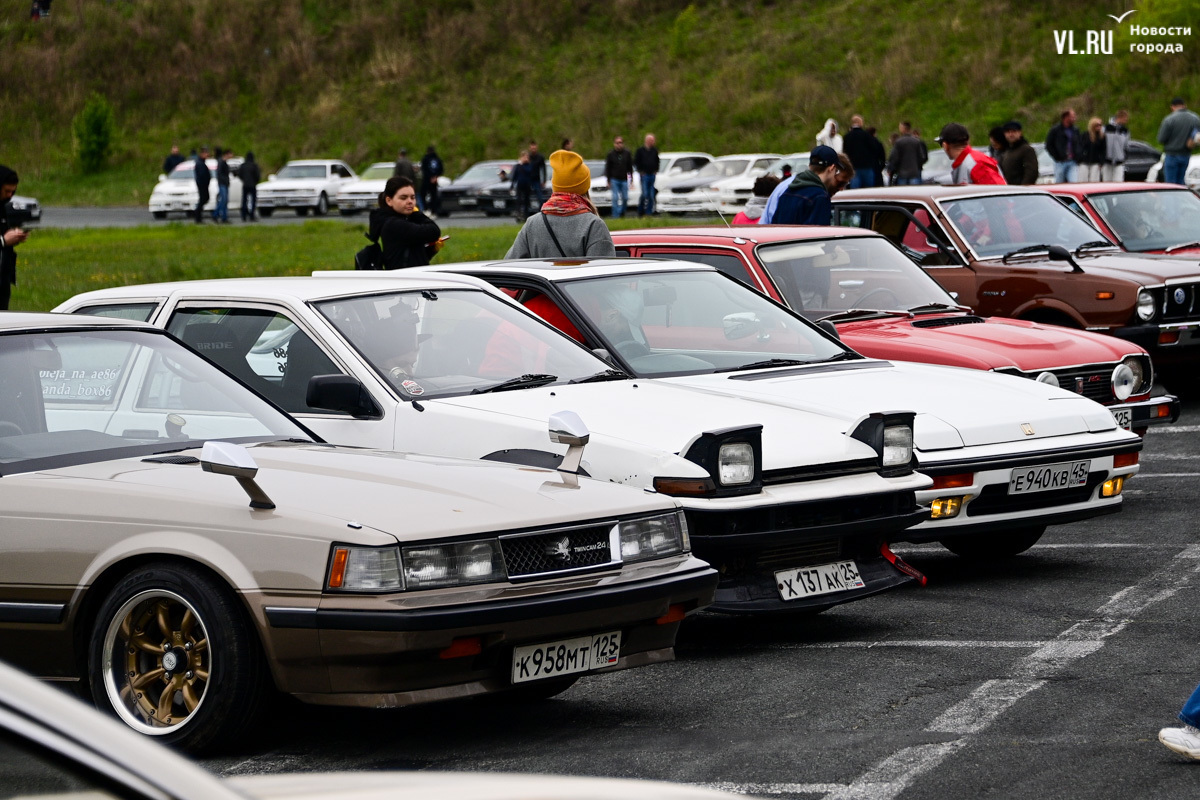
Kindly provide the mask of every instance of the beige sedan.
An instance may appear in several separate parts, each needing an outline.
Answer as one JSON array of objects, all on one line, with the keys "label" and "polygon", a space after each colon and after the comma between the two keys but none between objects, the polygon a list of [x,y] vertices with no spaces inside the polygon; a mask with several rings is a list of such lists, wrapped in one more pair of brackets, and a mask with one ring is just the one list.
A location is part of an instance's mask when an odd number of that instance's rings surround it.
[{"label": "beige sedan", "polygon": [[[559,693],[583,675],[670,660],[680,619],[713,599],[715,572],[691,556],[684,519],[670,498],[551,470],[325,445],[294,420],[160,330],[85,316],[5,314],[0,319],[0,524],[5,532],[0,571],[0,657],[43,677],[82,684],[96,702],[135,729],[195,751],[226,743],[249,729],[270,685],[311,703],[389,707],[502,691],[536,697]],[[550,436],[578,451],[588,439],[577,418],[565,412],[555,416]]]}]

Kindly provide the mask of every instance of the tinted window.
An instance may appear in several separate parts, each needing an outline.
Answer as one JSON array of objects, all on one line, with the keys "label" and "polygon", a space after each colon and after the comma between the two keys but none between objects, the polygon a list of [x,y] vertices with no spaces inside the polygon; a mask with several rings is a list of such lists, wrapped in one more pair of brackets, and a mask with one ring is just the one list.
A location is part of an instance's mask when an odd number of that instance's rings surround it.
[{"label": "tinted window", "polygon": [[1138,251],[1165,249],[1172,246],[1200,241],[1200,199],[1190,191],[1145,191],[1141,192],[1125,192],[1090,196],[1090,202],[1097,213],[1120,238],[1128,249]]},{"label": "tinted window", "polygon": [[716,268],[727,275],[751,286],[756,286],[741,258],[735,255],[715,253],[691,252],[653,251],[645,253],[648,256],[686,261],[705,264]]},{"label": "tinted window", "polygon": [[942,202],[946,217],[959,231],[982,258],[999,257],[1022,248],[1054,244],[1073,250],[1081,245],[1103,239],[1102,234],[1051,196],[1034,194],[970,198]]},{"label": "tinted window", "polygon": [[157,303],[128,303],[111,305],[85,307],[77,310],[73,313],[130,320],[143,322],[147,322],[157,307]]}]

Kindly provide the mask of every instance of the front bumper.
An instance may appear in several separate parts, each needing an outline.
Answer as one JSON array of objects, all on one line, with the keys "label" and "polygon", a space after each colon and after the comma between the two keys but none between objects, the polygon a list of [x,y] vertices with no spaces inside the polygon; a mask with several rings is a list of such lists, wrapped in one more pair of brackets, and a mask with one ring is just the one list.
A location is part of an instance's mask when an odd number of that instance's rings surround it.
[{"label": "front bumper", "polygon": [[[928,509],[918,506],[911,490],[763,508],[720,511],[686,510],[694,554],[712,563],[721,576],[711,610],[735,613],[814,612],[872,595],[906,582],[911,579],[882,555],[883,544],[902,537],[903,530],[928,518]],[[776,578],[776,572],[853,560],[866,586],[787,600]]]},{"label": "front bumper", "polygon": [[656,198],[656,206],[661,210],[670,212],[691,213],[702,212],[715,213],[718,204],[712,201],[688,197],[677,199],[670,194],[659,193]]},{"label": "front bumper", "polygon": [[316,206],[319,199],[319,193],[308,195],[264,196],[260,193],[256,198],[257,208],[303,208]]},{"label": "front bumper", "polygon": [[[1177,396],[1165,394],[1140,401],[1121,403],[1106,406],[1112,413],[1118,425],[1129,430],[1138,431],[1154,426],[1175,423],[1181,414],[1181,403]],[[1125,411],[1129,411],[1129,421],[1127,426],[1122,418]]]},{"label": "front bumper", "polygon": [[1176,322],[1153,323],[1121,327],[1105,331],[1109,334],[1137,344],[1151,353],[1155,366],[1193,361],[1200,357],[1200,349],[1195,349],[1200,343],[1200,321],[1182,321]]},{"label": "front bumper", "polygon": [[[636,580],[613,581],[613,575],[565,580],[566,590],[551,593],[543,586],[509,587],[478,602],[396,607],[412,597],[322,596],[319,607],[263,603],[260,619],[278,686],[309,703],[379,707],[401,706],[511,690],[512,648],[617,630],[623,633],[618,663],[598,671],[611,671],[671,659],[680,620],[666,617],[673,605],[689,613],[711,602],[717,581],[716,572],[696,558],[685,558],[672,569],[643,569],[650,576]],[[480,653],[449,658],[443,652],[458,639],[478,637]],[[465,592],[466,596],[486,598],[487,590]],[[447,596],[463,596],[462,590],[451,590]]]},{"label": "front bumper", "polygon": [[[979,535],[990,531],[1073,522],[1120,511],[1122,495],[1105,498],[1100,496],[1101,486],[1114,477],[1130,478],[1138,472],[1138,465],[1114,468],[1114,455],[1140,451],[1143,443],[1136,441],[1129,444],[1065,448],[1023,455],[1001,454],[977,458],[940,461],[922,465],[918,470],[936,480],[939,476],[971,474],[970,485],[917,491],[917,499],[922,505],[931,506],[939,499],[951,497],[964,498],[957,516],[940,519],[926,518],[921,524],[904,531],[902,541],[927,542],[962,535]],[[1089,461],[1086,483],[1079,486],[1019,494],[1010,492],[1010,480],[1015,472],[1044,465]]]}]

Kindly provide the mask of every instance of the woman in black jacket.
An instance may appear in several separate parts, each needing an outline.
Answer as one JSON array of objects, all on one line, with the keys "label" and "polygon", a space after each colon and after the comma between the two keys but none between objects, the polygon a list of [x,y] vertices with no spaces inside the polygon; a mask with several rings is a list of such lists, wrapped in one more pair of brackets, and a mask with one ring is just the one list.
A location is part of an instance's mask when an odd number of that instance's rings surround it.
[{"label": "woman in black jacket", "polygon": [[430,260],[442,247],[440,227],[417,208],[415,188],[412,181],[405,177],[394,177],[388,180],[379,198],[379,207],[371,211],[369,219],[368,238],[379,243],[383,251],[383,269],[396,269],[429,265]]}]

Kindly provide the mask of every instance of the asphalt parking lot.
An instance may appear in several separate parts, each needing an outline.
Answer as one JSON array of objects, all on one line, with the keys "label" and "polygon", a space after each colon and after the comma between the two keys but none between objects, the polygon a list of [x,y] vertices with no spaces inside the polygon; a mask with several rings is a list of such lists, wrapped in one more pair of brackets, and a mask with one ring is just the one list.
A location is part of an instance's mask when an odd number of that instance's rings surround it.
[{"label": "asphalt parking lot", "polygon": [[1053,529],[1030,552],[1004,563],[970,564],[935,545],[897,545],[897,551],[929,577],[928,587],[909,587],[808,618],[752,619],[703,614],[685,622],[675,663],[588,678],[554,700],[526,705],[484,701],[390,711],[351,711],[284,704],[249,751],[205,762],[220,774],[347,769],[430,769],[507,771],[648,778],[700,784],[761,796],[809,798],[927,798],[996,797],[1112,798],[1191,796],[1200,777],[1200,767],[1173,755],[1155,740],[1200,679],[1196,656],[1200,586],[1200,546],[1194,512],[1200,498],[1200,402],[1192,401],[1175,427],[1148,435],[1141,475],[1128,485],[1123,513]]}]

